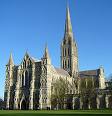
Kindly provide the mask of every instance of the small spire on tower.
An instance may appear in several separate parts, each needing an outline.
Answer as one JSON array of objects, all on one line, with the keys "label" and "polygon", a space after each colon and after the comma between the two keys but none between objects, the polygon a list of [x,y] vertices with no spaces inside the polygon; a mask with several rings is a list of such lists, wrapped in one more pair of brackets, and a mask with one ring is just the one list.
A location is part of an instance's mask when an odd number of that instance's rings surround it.
[{"label": "small spire on tower", "polygon": [[45,47],[44,58],[50,58],[48,50],[48,47],[46,43]]},{"label": "small spire on tower", "polygon": [[29,56],[28,51],[27,49],[25,55],[25,56]]},{"label": "small spire on tower", "polygon": [[13,56],[12,58],[12,54],[11,52],[9,60],[8,65],[14,65]]}]

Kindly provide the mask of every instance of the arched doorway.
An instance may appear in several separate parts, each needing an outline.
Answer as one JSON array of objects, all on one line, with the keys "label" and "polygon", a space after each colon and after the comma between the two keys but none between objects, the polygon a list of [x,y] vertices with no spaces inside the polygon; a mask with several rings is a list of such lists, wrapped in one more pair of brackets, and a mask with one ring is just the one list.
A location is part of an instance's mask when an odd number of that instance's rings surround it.
[{"label": "arched doorway", "polygon": [[28,108],[27,103],[24,99],[21,103],[21,110],[27,110]]}]

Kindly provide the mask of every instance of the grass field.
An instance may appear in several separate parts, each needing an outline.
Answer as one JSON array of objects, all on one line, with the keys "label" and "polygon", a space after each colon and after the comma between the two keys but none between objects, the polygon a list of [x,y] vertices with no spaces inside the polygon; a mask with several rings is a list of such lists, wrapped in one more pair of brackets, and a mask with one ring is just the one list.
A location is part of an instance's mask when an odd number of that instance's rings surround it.
[{"label": "grass field", "polygon": [[9,110],[11,111],[7,110],[1,110],[0,112],[0,116],[75,116],[73,115],[77,116],[84,115],[82,116],[87,116],[91,114],[95,116],[98,115],[104,115],[102,116],[107,115],[105,116],[110,115],[112,116],[112,110],[61,110],[57,111],[51,110],[49,111],[45,110],[31,111],[19,111],[11,110],[13,111]]}]

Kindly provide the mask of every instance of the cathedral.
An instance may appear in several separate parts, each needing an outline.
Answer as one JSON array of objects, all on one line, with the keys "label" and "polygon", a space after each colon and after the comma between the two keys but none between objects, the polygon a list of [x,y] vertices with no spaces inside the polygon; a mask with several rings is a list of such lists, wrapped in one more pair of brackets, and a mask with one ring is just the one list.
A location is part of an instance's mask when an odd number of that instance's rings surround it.
[{"label": "cathedral", "polygon": [[[39,60],[36,59],[32,57],[26,52],[22,61],[20,65],[15,65],[14,63],[12,53],[6,66],[6,75],[5,86],[4,97],[5,105],[6,109],[30,110],[43,109],[54,109],[51,102],[52,86],[53,88],[52,83],[56,80],[60,78],[62,78],[68,81],[73,85],[76,79],[77,81],[78,79],[78,85],[76,86],[72,86],[70,92],[69,91],[68,96],[72,96],[68,104],[68,98],[65,99],[64,108],[65,109],[84,109],[85,106],[88,109],[92,108],[92,104],[91,106],[87,101],[85,102],[86,97],[83,101],[80,96],[79,84],[81,84],[81,81],[84,80],[92,79],[92,83],[97,89],[97,95],[95,96],[94,103],[94,108],[98,109],[103,108],[108,108],[112,107],[112,104],[109,103],[109,101],[112,97],[109,91],[106,90],[105,83],[105,79],[104,70],[102,66],[99,68],[95,70],[93,70],[79,71],[78,62],[78,53],[77,44],[76,42],[73,34],[71,21],[69,7],[67,7],[66,14],[65,26],[65,30],[62,42],[61,43],[61,67],[59,68],[54,67],[52,64],[47,45],[45,47],[44,53],[41,59]],[[58,104],[55,108],[59,109]]]}]

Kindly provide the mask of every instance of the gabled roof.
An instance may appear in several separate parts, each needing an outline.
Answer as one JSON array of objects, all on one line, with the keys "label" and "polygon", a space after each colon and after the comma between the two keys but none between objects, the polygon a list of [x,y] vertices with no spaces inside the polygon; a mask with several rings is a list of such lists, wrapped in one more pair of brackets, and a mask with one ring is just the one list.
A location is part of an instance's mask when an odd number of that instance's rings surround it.
[{"label": "gabled roof", "polygon": [[33,57],[29,57],[35,62],[40,62],[42,60],[39,60]]},{"label": "gabled roof", "polygon": [[68,72],[63,69],[57,68],[55,68],[56,72],[61,75],[66,76],[70,76]]},{"label": "gabled roof", "polygon": [[37,62],[39,62],[39,60],[35,58],[30,56],[28,53],[29,52],[26,52],[21,63],[23,62],[25,58],[28,59],[30,59],[32,63]]},{"label": "gabled roof", "polygon": [[80,71],[79,73],[80,77],[97,77],[99,73],[97,68],[96,70],[92,70]]}]

